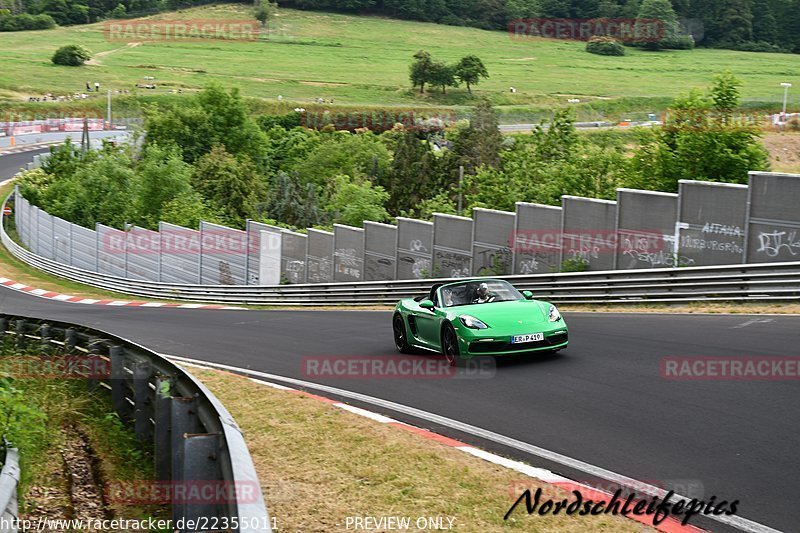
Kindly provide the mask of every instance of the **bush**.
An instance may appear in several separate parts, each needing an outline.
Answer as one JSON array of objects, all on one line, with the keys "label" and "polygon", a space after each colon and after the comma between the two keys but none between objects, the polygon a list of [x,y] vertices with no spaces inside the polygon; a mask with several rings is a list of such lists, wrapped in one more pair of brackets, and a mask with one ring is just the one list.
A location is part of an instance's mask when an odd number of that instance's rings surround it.
[{"label": "bush", "polygon": [[91,59],[92,55],[88,49],[80,45],[65,45],[58,49],[54,54],[52,58],[52,62],[57,65],[70,66],[80,66],[87,60]]},{"label": "bush", "polygon": [[265,133],[274,127],[278,126],[288,130],[302,125],[302,115],[297,112],[292,112],[284,115],[262,115],[257,118],[257,122],[259,126]]},{"label": "bush", "polygon": [[586,51],[593,54],[611,56],[625,56],[625,50],[623,44],[616,39],[609,37],[597,36],[591,38],[586,45]]},{"label": "bush", "polygon": [[674,35],[674,36],[665,38],[662,42],[662,46],[664,49],[681,50],[690,50],[694,48],[695,44],[694,38],[690,35]]},{"label": "bush", "polygon": [[127,13],[126,9],[124,5],[119,2],[114,9],[110,13],[110,18],[118,19],[126,17]]},{"label": "bush", "polygon": [[16,15],[12,15],[4,12],[0,17],[0,32],[15,31],[41,30],[54,28],[56,24],[54,19],[48,14],[32,15],[27,13],[23,13]]}]

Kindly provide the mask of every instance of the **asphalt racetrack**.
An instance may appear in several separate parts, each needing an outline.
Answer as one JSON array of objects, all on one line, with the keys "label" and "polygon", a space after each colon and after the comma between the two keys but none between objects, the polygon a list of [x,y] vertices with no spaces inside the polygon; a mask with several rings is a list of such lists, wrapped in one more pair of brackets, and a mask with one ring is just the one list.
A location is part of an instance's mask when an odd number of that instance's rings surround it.
[{"label": "asphalt racetrack", "polygon": [[[800,398],[797,380],[676,381],[662,377],[661,358],[672,356],[759,357],[799,356],[800,317],[788,316],[614,314],[592,313],[564,314],[571,330],[571,346],[560,354],[499,363],[496,369],[470,378],[346,378],[308,373],[307,357],[395,357],[389,311],[245,311],[127,308],[73,304],[45,300],[3,288],[0,292],[1,311],[84,324],[124,336],[163,353],[232,365],[334,386],[403,404],[483,428],[658,486],[675,484],[692,486],[693,496],[740,501],[737,515],[781,531],[800,531],[796,486],[800,478]],[[594,481],[584,473],[450,429],[423,423],[428,428],[582,481]],[[712,521],[693,521],[697,525],[719,531],[733,530]],[[390,417],[420,423],[388,411]]]}]

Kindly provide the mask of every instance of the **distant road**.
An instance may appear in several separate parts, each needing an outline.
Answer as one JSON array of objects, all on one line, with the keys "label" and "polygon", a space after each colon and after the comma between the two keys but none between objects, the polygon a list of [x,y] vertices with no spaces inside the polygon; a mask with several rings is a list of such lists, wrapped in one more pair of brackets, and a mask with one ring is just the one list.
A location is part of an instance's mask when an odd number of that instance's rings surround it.
[{"label": "distant road", "polygon": [[[60,142],[65,140],[69,137],[74,142],[80,142],[81,136],[81,132],[49,132],[47,133],[40,133],[21,135],[17,135],[13,137],[15,147],[21,147],[25,145],[30,145],[43,143]],[[106,131],[90,131],[90,139],[99,139],[128,134],[126,130],[110,130]],[[0,150],[11,147],[11,137],[0,137]]]},{"label": "distant road", "polygon": [[[632,123],[624,125],[602,121],[594,121],[592,122],[578,122],[574,123],[575,129],[622,129],[634,127],[651,127],[655,123],[648,122],[636,123]],[[503,124],[499,125],[500,131],[506,133],[522,133],[532,131],[538,124],[524,124]]]},{"label": "distant road", "polygon": [[10,154],[0,157],[0,183],[4,183],[10,179],[30,162],[32,161],[34,155],[49,152],[49,147],[45,147],[23,152]]}]

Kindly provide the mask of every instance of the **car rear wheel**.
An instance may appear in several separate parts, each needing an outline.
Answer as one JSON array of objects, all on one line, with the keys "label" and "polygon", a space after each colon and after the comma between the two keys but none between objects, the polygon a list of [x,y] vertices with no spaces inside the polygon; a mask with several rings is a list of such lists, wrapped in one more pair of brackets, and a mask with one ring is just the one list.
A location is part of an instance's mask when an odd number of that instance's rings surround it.
[{"label": "car rear wheel", "polygon": [[412,349],[408,342],[405,324],[401,314],[395,314],[393,321],[393,328],[395,345],[398,351],[405,354],[411,353]]},{"label": "car rear wheel", "polygon": [[448,362],[452,366],[460,366],[464,363],[464,359],[460,356],[460,352],[458,342],[455,331],[451,325],[447,324],[444,328],[442,334],[442,352]]}]

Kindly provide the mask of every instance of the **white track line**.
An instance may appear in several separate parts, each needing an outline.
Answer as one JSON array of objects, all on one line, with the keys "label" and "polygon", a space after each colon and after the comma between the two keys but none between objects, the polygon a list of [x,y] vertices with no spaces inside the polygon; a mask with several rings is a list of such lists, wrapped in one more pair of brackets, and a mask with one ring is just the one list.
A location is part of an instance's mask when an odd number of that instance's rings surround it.
[{"label": "white track line", "polygon": [[[661,488],[634,479],[586,462],[481,428],[426,411],[366,395],[325,385],[234,366],[165,354],[160,354],[174,361],[230,371],[248,376],[287,383],[300,387],[312,389],[351,399],[376,406],[439,425],[486,440],[494,442],[565,466],[625,487],[632,487],[643,493],[663,498],[667,491]],[[781,533],[780,531],[736,515],[727,516],[703,515],[707,518],[748,533]],[[675,493],[673,500],[682,500],[688,503],[692,499]]]}]

